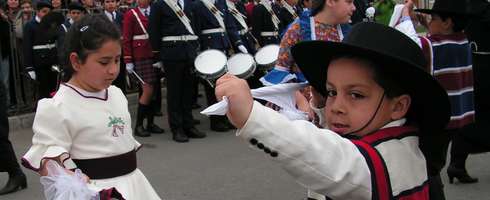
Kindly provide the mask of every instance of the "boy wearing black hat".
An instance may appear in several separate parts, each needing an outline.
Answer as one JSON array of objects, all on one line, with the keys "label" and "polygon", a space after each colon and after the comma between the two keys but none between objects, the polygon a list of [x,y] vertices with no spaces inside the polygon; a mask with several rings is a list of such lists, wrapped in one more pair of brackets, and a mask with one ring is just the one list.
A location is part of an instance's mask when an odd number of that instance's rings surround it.
[{"label": "boy wearing black hat", "polygon": [[[473,71],[470,45],[463,31],[467,22],[467,18],[465,1],[443,0],[436,0],[432,9],[417,9],[414,11],[430,15],[430,21],[421,16],[421,24],[425,25],[428,29],[428,37],[422,37],[417,36],[410,18],[413,16],[413,2],[408,0],[403,9],[401,23],[396,26],[405,33],[412,37],[421,47],[429,61],[428,70],[444,88],[447,92],[449,96],[451,104],[451,119],[445,131],[446,137],[442,137],[438,139],[439,143],[444,147],[441,152],[426,154],[429,167],[428,172],[431,177],[431,199],[445,199],[442,188],[443,187],[439,174],[446,161],[447,148],[451,137],[453,143],[451,153],[451,162],[447,171],[450,183],[456,178],[462,183],[473,183],[479,180],[469,176],[465,168],[465,161],[469,154],[462,151],[454,151],[454,148],[459,146],[459,136],[468,132],[474,131],[475,113],[474,109],[473,80]],[[422,148],[431,148],[430,145],[424,145],[422,142]]]},{"label": "boy wearing black hat", "polygon": [[375,23],[361,23],[354,26],[343,42],[310,41],[297,44],[292,49],[292,54],[299,67],[312,87],[325,98],[315,97],[317,106],[324,105],[325,118],[329,129],[319,129],[313,124],[306,121],[290,121],[282,115],[253,101],[245,81],[228,74],[217,80],[216,95],[219,100],[226,96],[228,100],[228,118],[239,129],[237,135],[257,148],[261,149],[279,163],[302,185],[332,199],[428,199],[428,191],[426,165],[424,157],[418,146],[420,133],[427,134],[440,134],[439,130],[446,126],[450,113],[449,100],[446,92],[431,75],[424,71],[426,63],[420,48],[407,37],[394,29]]},{"label": "boy wearing black hat", "polygon": [[80,3],[76,2],[71,2],[68,6],[68,17],[62,25],[63,28],[66,33],[73,23],[81,19],[86,12],[86,9]]}]

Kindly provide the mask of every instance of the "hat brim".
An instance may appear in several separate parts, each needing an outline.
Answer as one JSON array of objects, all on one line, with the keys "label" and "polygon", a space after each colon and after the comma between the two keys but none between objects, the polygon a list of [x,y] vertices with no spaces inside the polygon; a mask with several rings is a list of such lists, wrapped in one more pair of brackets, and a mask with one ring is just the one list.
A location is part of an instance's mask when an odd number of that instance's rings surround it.
[{"label": "hat brim", "polygon": [[328,67],[332,59],[342,56],[357,56],[368,59],[378,65],[395,80],[399,82],[397,83],[408,92],[411,97],[412,101],[411,105],[420,125],[429,128],[435,128],[439,129],[445,127],[434,127],[429,123],[444,125],[448,123],[450,114],[450,106],[447,94],[440,84],[428,73],[414,64],[396,57],[388,56],[379,52],[364,48],[344,43],[320,41],[305,41],[293,46],[291,50],[294,60],[312,87],[316,89],[321,94],[326,96],[326,89],[327,73]]}]

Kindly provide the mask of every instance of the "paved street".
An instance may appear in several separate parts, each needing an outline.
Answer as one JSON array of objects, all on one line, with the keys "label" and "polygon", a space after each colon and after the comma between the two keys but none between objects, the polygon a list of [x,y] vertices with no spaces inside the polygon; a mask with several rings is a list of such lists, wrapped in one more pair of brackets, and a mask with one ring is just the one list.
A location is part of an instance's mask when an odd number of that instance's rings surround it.
[{"label": "paved street", "polygon": [[[203,116],[195,113],[202,123],[199,128],[207,131],[209,137],[202,139],[195,139],[185,144],[179,144],[172,141],[171,135],[166,127],[167,133],[146,138],[136,138],[145,145],[138,153],[139,167],[143,172],[163,199],[174,200],[279,200],[301,200],[304,196],[305,190],[283,171],[265,154],[250,148],[243,142],[234,136],[234,131],[219,133],[209,131],[208,120]],[[448,200],[490,200],[490,154],[481,154],[469,157],[468,168],[469,172],[480,179],[480,183],[468,185],[455,184],[450,186],[444,173],[443,181],[447,184],[445,188]],[[17,200],[44,199],[37,174],[25,169],[28,177],[28,189],[10,195],[0,196],[0,200]],[[31,130],[25,129],[10,133],[10,138],[14,145],[16,152],[19,156],[25,153],[30,144],[32,134]],[[7,173],[0,173],[0,188],[7,182]],[[168,127],[165,118],[156,118],[160,125]]]}]

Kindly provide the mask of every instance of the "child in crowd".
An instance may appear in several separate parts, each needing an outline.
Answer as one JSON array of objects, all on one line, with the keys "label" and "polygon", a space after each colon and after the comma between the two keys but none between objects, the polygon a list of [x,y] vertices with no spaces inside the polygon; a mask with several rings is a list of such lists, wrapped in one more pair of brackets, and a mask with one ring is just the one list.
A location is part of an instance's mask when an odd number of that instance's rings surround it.
[{"label": "child in crowd", "polygon": [[425,59],[419,47],[408,37],[396,30],[380,24],[372,23],[361,23],[354,26],[342,43],[337,42],[311,41],[299,43],[292,48],[292,54],[296,62],[315,92],[313,104],[317,108],[322,107],[328,129],[320,129],[310,122],[304,121],[291,121],[276,112],[253,101],[245,81],[228,74],[217,80],[216,95],[218,99],[228,98],[228,118],[239,129],[237,135],[249,143],[267,153],[301,184],[322,195],[310,199],[428,199],[427,171],[425,159],[419,147],[419,137],[423,134],[439,134],[448,122],[450,113],[449,100],[446,92],[431,75],[423,71],[426,64]]},{"label": "child in crowd", "polygon": [[142,146],[133,137],[127,99],[120,89],[111,85],[119,72],[119,65],[121,54],[120,33],[115,25],[102,15],[87,15],[70,28],[65,39],[64,57],[67,62],[65,72],[71,77],[67,83],[63,83],[55,95],[51,98],[43,99],[39,101],[33,126],[33,144],[22,160],[24,166],[37,172],[42,176],[47,175],[45,160],[54,160],[67,169],[79,168],[90,178],[89,187],[97,191],[108,188],[114,188],[126,199],[135,199],[156,200],[160,199],[144,175],[137,167],[136,151]]},{"label": "child in crowd", "polygon": [[[438,142],[442,146],[441,151],[424,151],[428,163],[429,181],[431,188],[431,199],[445,199],[443,189],[443,185],[440,176],[440,171],[446,165],[447,149],[452,136],[451,157],[451,161],[447,171],[450,183],[452,184],[454,177],[462,183],[476,183],[478,179],[469,176],[465,167],[465,162],[469,152],[469,148],[461,146],[461,136],[474,131],[475,113],[474,109],[473,80],[473,71],[470,45],[463,31],[467,23],[466,5],[465,1],[438,0],[434,2],[432,9],[419,9],[413,10],[413,2],[410,0],[405,3],[399,23],[395,27],[413,39],[422,49],[429,62],[427,69],[443,87],[447,91],[451,105],[451,116],[449,124],[446,128],[445,133],[440,135],[441,137],[430,139]],[[420,19],[421,24],[426,26],[428,31],[428,37],[420,37],[416,32],[410,16],[415,16],[413,11],[426,14],[413,19]],[[421,148],[432,148],[434,141],[431,145],[422,145]]]}]

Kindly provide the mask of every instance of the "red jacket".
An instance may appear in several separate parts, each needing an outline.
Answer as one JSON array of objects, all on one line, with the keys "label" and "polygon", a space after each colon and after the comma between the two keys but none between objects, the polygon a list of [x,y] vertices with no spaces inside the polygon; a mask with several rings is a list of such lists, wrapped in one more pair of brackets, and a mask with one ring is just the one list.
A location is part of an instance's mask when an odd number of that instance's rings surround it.
[{"label": "red jacket", "polygon": [[147,17],[143,15],[138,7],[128,10],[124,15],[123,24],[123,42],[122,46],[123,50],[123,57],[125,63],[131,63],[135,61],[140,60],[152,59],[153,55],[151,46],[148,35],[144,32],[133,13],[132,10],[136,11],[137,14],[143,26],[148,33],[148,27],[149,21]]}]

